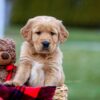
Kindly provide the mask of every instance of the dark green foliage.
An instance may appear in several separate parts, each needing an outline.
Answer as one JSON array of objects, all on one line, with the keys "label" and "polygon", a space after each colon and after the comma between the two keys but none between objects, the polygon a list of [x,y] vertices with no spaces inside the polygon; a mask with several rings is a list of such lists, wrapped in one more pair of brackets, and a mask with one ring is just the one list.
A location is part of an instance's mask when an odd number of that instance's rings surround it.
[{"label": "dark green foliage", "polygon": [[100,0],[16,0],[16,3],[15,1],[12,17],[12,23],[17,24],[21,24],[27,22],[25,21],[31,17],[33,17],[39,15],[47,15],[54,16],[58,18],[63,20],[66,25],[70,25],[85,26],[99,26],[100,24]]}]

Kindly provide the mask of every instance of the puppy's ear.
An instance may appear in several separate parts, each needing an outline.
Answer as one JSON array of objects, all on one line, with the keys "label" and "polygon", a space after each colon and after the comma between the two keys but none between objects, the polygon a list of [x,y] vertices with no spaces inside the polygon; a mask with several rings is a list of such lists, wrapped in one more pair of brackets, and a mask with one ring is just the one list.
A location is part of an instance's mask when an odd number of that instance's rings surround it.
[{"label": "puppy's ear", "polygon": [[33,23],[32,19],[29,19],[25,26],[22,28],[21,28],[20,32],[24,38],[25,40],[30,41],[32,37],[31,36],[32,27]]},{"label": "puppy's ear", "polygon": [[66,38],[67,39],[69,35],[69,33],[65,27],[60,20],[60,25],[58,26],[60,26],[59,39],[60,43],[64,42]]}]

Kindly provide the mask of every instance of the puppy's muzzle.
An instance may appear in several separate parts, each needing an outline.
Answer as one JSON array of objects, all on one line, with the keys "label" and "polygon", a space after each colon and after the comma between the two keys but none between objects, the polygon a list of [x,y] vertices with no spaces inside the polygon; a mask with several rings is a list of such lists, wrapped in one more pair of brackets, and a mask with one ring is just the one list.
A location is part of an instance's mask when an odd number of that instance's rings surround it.
[{"label": "puppy's muzzle", "polygon": [[44,49],[48,49],[50,44],[50,42],[48,41],[43,41],[42,44]]}]

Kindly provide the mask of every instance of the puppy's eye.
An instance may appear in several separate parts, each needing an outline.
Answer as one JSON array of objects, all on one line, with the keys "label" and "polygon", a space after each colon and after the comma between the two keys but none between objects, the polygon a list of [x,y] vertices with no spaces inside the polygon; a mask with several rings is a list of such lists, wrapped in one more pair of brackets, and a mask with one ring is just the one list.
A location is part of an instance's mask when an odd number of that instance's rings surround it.
[{"label": "puppy's eye", "polygon": [[35,33],[38,35],[41,35],[42,32],[39,31]]},{"label": "puppy's eye", "polygon": [[49,33],[52,35],[56,35],[56,33],[52,32]]}]

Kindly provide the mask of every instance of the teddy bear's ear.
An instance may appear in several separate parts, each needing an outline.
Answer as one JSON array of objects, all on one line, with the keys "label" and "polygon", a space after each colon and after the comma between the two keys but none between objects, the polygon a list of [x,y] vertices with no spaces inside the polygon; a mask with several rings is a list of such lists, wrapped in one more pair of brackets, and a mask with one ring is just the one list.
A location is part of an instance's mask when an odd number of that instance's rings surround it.
[{"label": "teddy bear's ear", "polygon": [[20,32],[24,38],[25,40],[30,41],[31,39],[31,33],[33,22],[33,20],[31,19],[29,19],[25,26],[22,28],[21,28]]},{"label": "teddy bear's ear", "polygon": [[59,28],[60,26],[59,38],[60,43],[64,42],[66,38],[67,39],[69,35],[69,33],[65,27],[60,20]]},{"label": "teddy bear's ear", "polygon": [[6,46],[6,41],[4,39],[0,39],[0,50],[5,50],[6,49],[5,44]]}]

